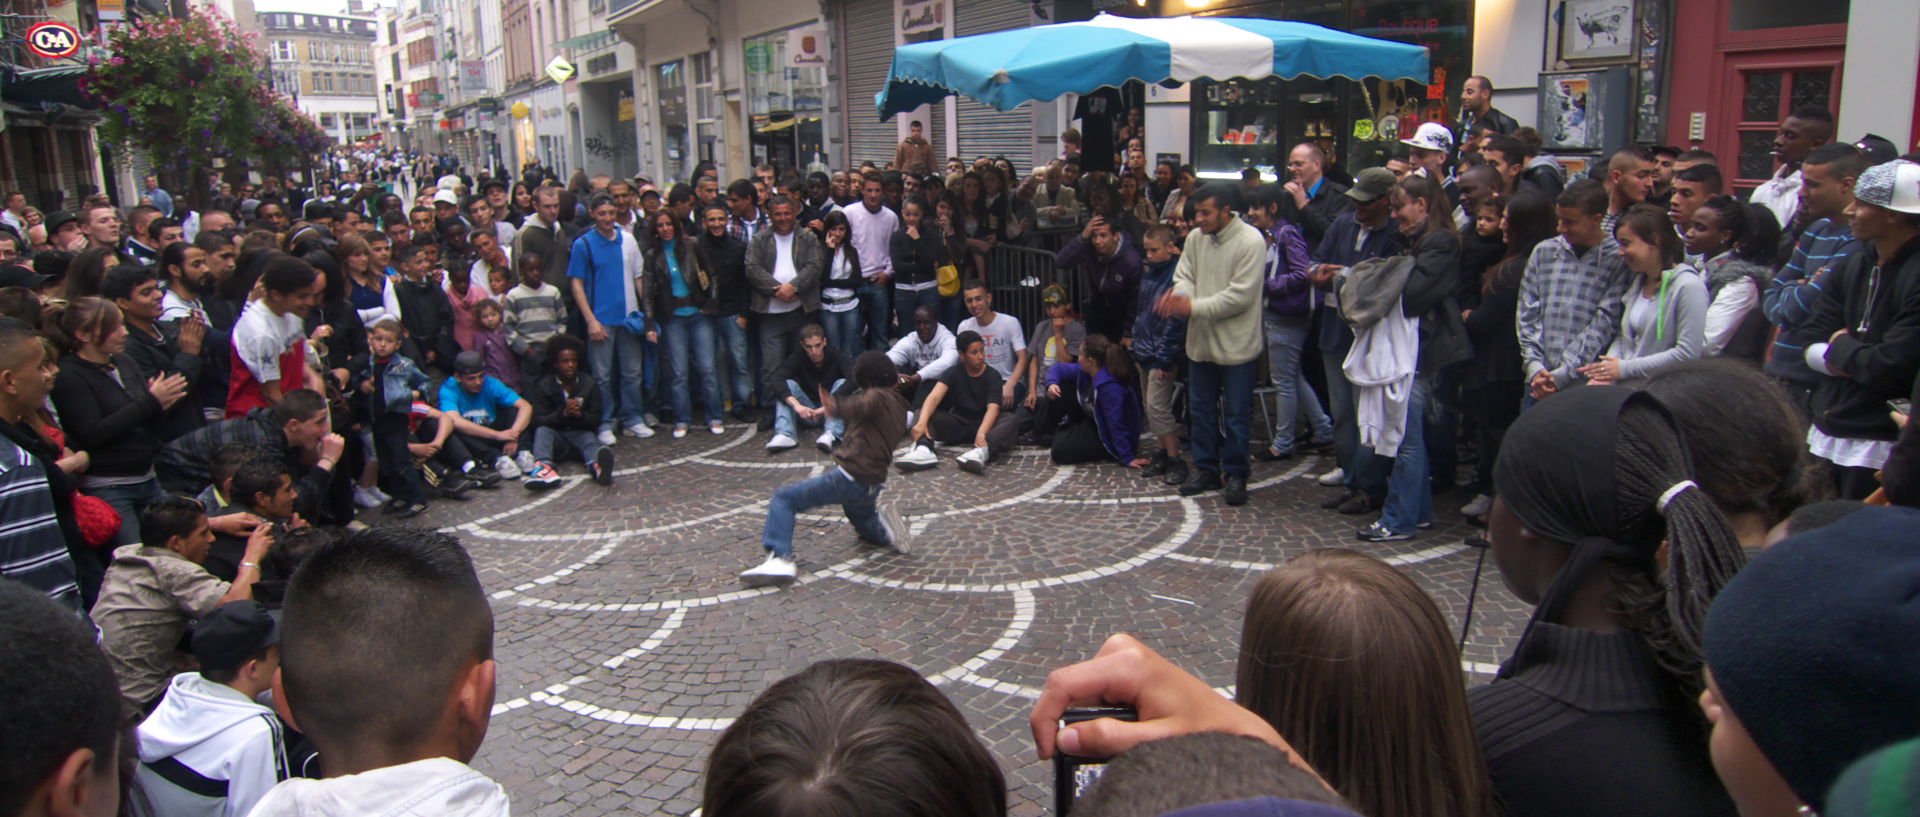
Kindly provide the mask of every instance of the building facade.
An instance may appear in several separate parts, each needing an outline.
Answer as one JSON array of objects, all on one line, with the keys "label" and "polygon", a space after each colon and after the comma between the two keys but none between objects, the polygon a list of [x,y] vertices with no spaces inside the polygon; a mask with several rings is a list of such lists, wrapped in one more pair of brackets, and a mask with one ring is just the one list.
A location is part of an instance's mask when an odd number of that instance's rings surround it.
[{"label": "building facade", "polygon": [[300,109],[315,118],[322,129],[344,144],[378,134],[379,94],[375,65],[378,20],[370,16],[275,11],[258,14],[275,89],[293,98]]}]

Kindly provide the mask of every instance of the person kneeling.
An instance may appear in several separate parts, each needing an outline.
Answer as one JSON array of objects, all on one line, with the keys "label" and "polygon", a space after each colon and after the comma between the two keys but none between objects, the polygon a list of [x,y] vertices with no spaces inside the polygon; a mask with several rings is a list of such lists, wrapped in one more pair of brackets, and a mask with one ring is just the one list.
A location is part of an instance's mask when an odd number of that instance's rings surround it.
[{"label": "person kneeling", "polygon": [[797,572],[791,548],[795,514],[809,509],[838,503],[860,537],[903,553],[908,549],[910,532],[897,508],[876,509],[876,500],[883,489],[892,453],[906,427],[907,405],[895,388],[899,372],[884,352],[867,351],[854,364],[855,393],[837,399],[824,392],[826,414],[845,422],[844,437],[831,454],[837,467],[829,473],[778,489],[770,501],[761,544],[770,553],[764,563],[740,574],[752,586],[792,580]]},{"label": "person kneeling", "polygon": [[1138,468],[1152,461],[1135,455],[1142,425],[1139,399],[1128,382],[1132,375],[1132,361],[1126,349],[1097,334],[1087,337],[1078,362],[1053,364],[1046,373],[1048,409],[1038,422],[1052,438],[1051,455],[1054,464],[1094,463],[1111,457],[1124,467]]},{"label": "person kneeling", "polygon": [[525,476],[525,486],[530,489],[548,489],[558,486],[561,481],[554,467],[557,457],[575,454],[586,463],[594,480],[604,486],[613,484],[614,456],[612,450],[599,442],[596,433],[601,415],[601,396],[596,379],[581,369],[586,345],[571,335],[555,334],[545,343],[549,358],[545,366],[549,373],[532,382],[531,392],[535,405],[531,468]]},{"label": "person kneeling", "polygon": [[933,448],[935,441],[945,444],[972,444],[972,448],[958,457],[960,467],[971,473],[983,473],[989,461],[1008,450],[1014,442],[1017,426],[1014,416],[1002,412],[1000,399],[1003,382],[998,372],[987,365],[984,339],[970,329],[959,334],[956,343],[962,364],[948,369],[930,391],[912,428],[913,448],[899,460],[903,468],[920,469],[932,467],[938,463]]}]

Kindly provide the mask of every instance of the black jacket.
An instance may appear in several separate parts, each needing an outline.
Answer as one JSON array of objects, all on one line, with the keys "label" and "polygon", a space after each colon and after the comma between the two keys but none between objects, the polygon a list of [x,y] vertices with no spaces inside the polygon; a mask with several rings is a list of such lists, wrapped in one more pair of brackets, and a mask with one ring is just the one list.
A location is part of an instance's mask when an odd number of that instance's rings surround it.
[{"label": "black jacket", "polygon": [[745,315],[750,309],[752,291],[746,275],[746,243],[730,235],[719,239],[701,231],[697,251],[706,257],[706,266],[712,276],[715,295],[713,306],[715,314],[731,316]]},{"label": "black jacket", "polygon": [[596,379],[582,367],[577,373],[574,395],[583,398],[582,410],[577,417],[568,418],[564,414],[565,402],[568,396],[556,375],[548,374],[535,383],[529,391],[534,411],[531,423],[533,428],[546,427],[563,430],[595,431],[599,427],[602,401]]},{"label": "black jacket", "polygon": [[1345,194],[1349,186],[1324,177],[1319,189],[1309,200],[1304,207],[1297,206],[1290,195],[1283,197],[1281,213],[1283,217],[1301,230],[1309,248],[1317,248],[1335,220],[1342,214],[1354,209],[1356,202]]},{"label": "black jacket", "polygon": [[1523,359],[1516,333],[1516,318],[1519,287],[1526,261],[1524,255],[1502,265],[1496,272],[1491,288],[1479,292],[1476,306],[1463,322],[1474,351],[1474,356],[1467,364],[1463,373],[1463,387],[1476,388],[1489,384],[1506,382],[1518,383],[1523,380]]},{"label": "black jacket", "polygon": [[[393,282],[396,297],[402,313],[402,322],[409,335],[405,354],[423,367],[432,366],[449,372],[459,349],[453,337],[454,316],[446,294],[437,283],[429,279],[413,282],[402,278]],[[436,358],[430,361],[425,354],[431,350]]]},{"label": "black jacket", "polygon": [[[111,366],[96,365],[75,354],[64,355],[59,362],[60,371],[51,394],[72,449],[88,451],[90,459],[87,475],[102,477],[135,477],[148,473],[163,443],[154,426],[162,411],[159,403],[147,389],[146,379],[137,363],[125,354],[113,355]],[[110,370],[119,372],[122,382],[116,382]]]},{"label": "black jacket", "polygon": [[1415,258],[1415,266],[1408,278],[1402,297],[1402,310],[1407,317],[1420,319],[1420,347],[1417,369],[1420,374],[1432,376],[1445,366],[1466,360],[1472,354],[1455,300],[1459,284],[1459,262],[1460,238],[1452,229],[1445,227],[1429,232],[1415,241],[1407,252]]},{"label": "black jacket", "polygon": [[1838,375],[1823,377],[1815,384],[1812,397],[1813,423],[1823,432],[1834,437],[1883,441],[1898,439],[1898,430],[1889,417],[1885,401],[1908,396],[1920,367],[1920,241],[1919,237],[1903,246],[1888,263],[1882,263],[1877,249],[1870,241],[1825,279],[1824,292],[1804,330],[1808,338],[1827,339],[1842,328],[1849,331],[1828,345],[1824,362]]},{"label": "black jacket", "polygon": [[210,484],[211,461],[219,448],[228,443],[244,443],[258,445],[284,454],[298,492],[295,509],[303,518],[314,519],[327,501],[332,475],[329,471],[301,464],[301,451],[290,446],[282,428],[274,423],[275,409],[262,407],[253,409],[246,415],[215,422],[167,444],[152,461],[164,491],[195,496]]},{"label": "black jacket", "polygon": [[914,284],[932,282],[936,280],[935,270],[945,254],[938,228],[922,224],[919,240],[911,238],[903,226],[891,235],[890,246],[893,269],[893,282],[897,284]]},{"label": "black jacket", "polygon": [[350,302],[343,299],[319,305],[310,310],[303,323],[303,331],[309,336],[321,325],[332,326],[332,335],[322,343],[327,351],[321,363],[324,370],[345,369],[354,357],[369,353],[367,331],[356,310]]},{"label": "black jacket", "polygon": [[[656,242],[647,247],[644,253],[644,284],[650,321],[656,323],[672,315],[675,307],[670,278],[670,269],[663,247]],[[681,240],[675,242],[680,273],[689,293],[687,304],[699,309],[702,314],[713,314],[714,294],[714,282],[706,266],[701,261],[692,242]]]},{"label": "black jacket", "polygon": [[180,350],[178,340],[179,322],[174,321],[156,325],[161,335],[156,337],[129,325],[125,354],[138,365],[142,373],[141,380],[162,374],[178,374],[188,379],[188,396],[160,415],[154,429],[163,442],[175,439],[204,425],[202,407],[195,393],[203,377],[205,366],[205,356],[188,354]]}]

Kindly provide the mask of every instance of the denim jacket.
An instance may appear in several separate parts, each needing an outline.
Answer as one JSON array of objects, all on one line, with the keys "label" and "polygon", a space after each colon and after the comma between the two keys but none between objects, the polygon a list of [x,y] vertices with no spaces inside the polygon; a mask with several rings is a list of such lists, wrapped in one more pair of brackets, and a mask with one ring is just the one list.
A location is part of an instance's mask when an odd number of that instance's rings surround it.
[{"label": "denim jacket", "polygon": [[[429,378],[408,357],[395,353],[382,377],[380,388],[384,406],[369,406],[370,413],[376,415],[383,412],[409,414],[414,399],[413,392],[417,389],[425,389],[429,384]],[[377,368],[377,362],[369,355],[357,356],[355,363],[361,364],[350,368],[356,373],[356,385],[372,377]]]}]

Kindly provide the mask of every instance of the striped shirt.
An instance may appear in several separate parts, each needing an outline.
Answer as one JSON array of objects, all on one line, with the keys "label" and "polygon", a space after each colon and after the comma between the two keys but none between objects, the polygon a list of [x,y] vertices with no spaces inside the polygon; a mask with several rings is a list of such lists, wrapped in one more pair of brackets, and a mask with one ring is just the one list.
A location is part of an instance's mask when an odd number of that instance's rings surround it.
[{"label": "striped shirt", "polygon": [[1861,246],[1852,234],[1850,225],[1826,218],[1809,225],[1795,245],[1791,258],[1780,270],[1766,290],[1762,304],[1766,317],[1779,329],[1764,371],[1771,375],[1803,384],[1816,383],[1820,376],[1806,365],[1804,357],[1806,345],[1826,338],[1806,338],[1800,328],[1810,320],[1823,293],[1822,282],[1830,270],[1837,268]]},{"label": "striped shirt", "polygon": [[508,332],[509,343],[516,353],[524,353],[531,343],[546,341],[563,328],[566,314],[565,301],[559,289],[553,285],[543,282],[537,290],[521,284],[508,291],[502,300],[503,323]]},{"label": "striped shirt", "polygon": [[74,564],[69,555],[54,509],[53,497],[42,465],[10,440],[0,437],[0,576],[16,580],[41,592],[78,612],[82,607]]},{"label": "striped shirt", "polygon": [[1561,235],[1540,243],[1531,254],[1523,277],[1516,316],[1516,329],[1528,380],[1541,370],[1551,371],[1558,386],[1563,388],[1578,382],[1576,368],[1596,361],[1612,342],[1620,326],[1624,296],[1632,281],[1616,240],[1609,236],[1582,255]]}]

